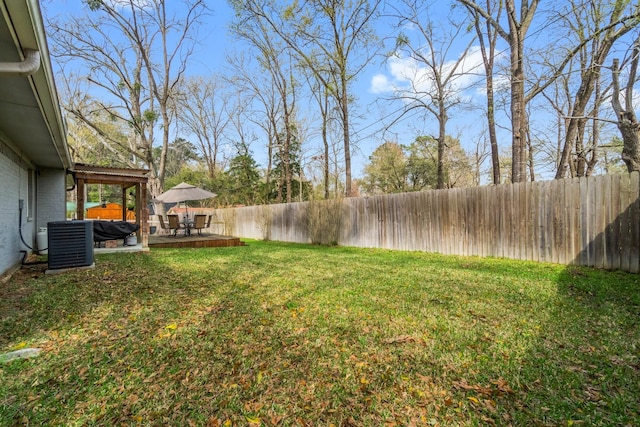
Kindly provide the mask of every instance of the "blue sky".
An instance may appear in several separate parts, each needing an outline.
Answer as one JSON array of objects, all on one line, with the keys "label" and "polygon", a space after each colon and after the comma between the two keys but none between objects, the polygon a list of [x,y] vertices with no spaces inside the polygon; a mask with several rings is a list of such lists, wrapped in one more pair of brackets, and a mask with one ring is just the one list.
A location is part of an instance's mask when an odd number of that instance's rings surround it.
[{"label": "blue sky", "polygon": [[[418,63],[406,57],[396,57],[386,61],[378,55],[361,73],[354,84],[352,92],[357,99],[353,116],[353,171],[355,177],[361,177],[363,167],[374,149],[388,139],[409,145],[417,135],[434,135],[437,131],[437,124],[434,118],[421,112],[412,113],[391,127],[386,127],[403,107],[402,101],[388,102],[384,100],[395,93],[402,92],[412,85],[429,92],[425,69]],[[225,74],[227,65],[226,55],[248,50],[244,44],[228,34],[227,26],[233,20],[233,13],[225,0],[209,1],[212,12],[207,18],[206,24],[200,28],[200,43],[190,63],[189,74],[205,76],[212,73]],[[456,84],[464,100],[476,107],[453,111],[448,126],[447,133],[460,139],[462,147],[471,152],[482,138],[485,125],[484,113],[478,107],[483,106],[485,97],[483,92],[481,59],[477,46],[473,46],[463,66],[470,74],[458,80]],[[80,14],[85,7],[81,0],[41,0],[46,15]],[[503,149],[510,146],[509,120],[502,114],[501,120],[500,142]],[[544,27],[545,23],[535,21],[531,33],[535,35],[528,43],[544,43],[551,35],[544,31],[538,32],[535,26]],[[376,29],[380,37],[393,41],[394,31],[387,21],[381,20]],[[251,147],[257,161],[264,165],[265,142],[264,138],[255,142]],[[451,62],[457,59],[470,39],[468,35],[459,45],[454,45],[447,55],[446,60]],[[309,156],[319,149],[319,141],[311,139],[307,143],[307,152]],[[438,24],[437,13],[449,12],[448,7],[432,12],[431,18]],[[404,31],[410,36],[414,29],[405,26]],[[505,77],[498,76],[498,83],[506,83]],[[541,177],[545,178],[544,171],[540,171]],[[546,177],[551,175],[548,171]]]},{"label": "blue sky", "polygon": [[[419,134],[435,134],[437,127],[432,120],[424,120],[422,114],[413,114],[391,127],[385,127],[395,118],[404,105],[400,101],[390,102],[384,100],[401,88],[406,87],[411,78],[408,74],[409,69],[414,75],[414,79],[422,72],[416,63],[406,59],[397,58],[385,63],[383,56],[378,56],[360,73],[353,86],[353,93],[357,100],[352,116],[353,130],[352,135],[353,145],[352,152],[353,172],[355,177],[361,176],[363,167],[375,148],[387,140],[394,140],[403,144],[409,144]],[[199,38],[200,42],[195,55],[191,58],[188,73],[193,75],[224,74],[227,66],[226,57],[236,52],[246,51],[247,47],[228,33],[227,27],[233,19],[233,12],[225,0],[210,1],[211,12],[207,17],[207,22],[200,29]],[[42,0],[45,15],[83,14],[86,8],[81,0]],[[253,144],[251,148],[258,162],[264,165],[265,141],[259,140]],[[466,120],[460,125],[451,119],[449,134],[460,135],[460,126],[469,128],[470,124]],[[388,37],[393,30],[383,21],[376,27],[380,37]],[[319,150],[320,142],[316,141],[308,141],[307,151],[309,157]],[[475,138],[467,140],[460,138],[463,146],[470,149]],[[482,128],[482,123],[477,123],[470,127]],[[474,61],[480,59],[476,54]]]}]

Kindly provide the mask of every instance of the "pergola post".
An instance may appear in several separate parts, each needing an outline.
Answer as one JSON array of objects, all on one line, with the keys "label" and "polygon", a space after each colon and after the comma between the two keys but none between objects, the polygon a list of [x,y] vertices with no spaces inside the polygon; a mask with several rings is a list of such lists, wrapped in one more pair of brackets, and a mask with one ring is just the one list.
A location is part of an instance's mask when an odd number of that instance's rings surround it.
[{"label": "pergola post", "polygon": [[139,228],[136,235],[143,247],[148,247],[148,235],[149,231],[148,220],[147,194],[148,170],[142,169],[113,168],[79,164],[75,164],[72,173],[76,181],[77,201],[77,219],[85,219],[85,189],[87,184],[94,184],[117,185],[121,186],[122,192],[122,220],[127,221],[127,192],[135,186],[135,220]]},{"label": "pergola post", "polygon": [[78,178],[76,186],[77,190],[77,194],[76,219],[80,220],[84,220],[84,216],[85,192],[84,179]]}]

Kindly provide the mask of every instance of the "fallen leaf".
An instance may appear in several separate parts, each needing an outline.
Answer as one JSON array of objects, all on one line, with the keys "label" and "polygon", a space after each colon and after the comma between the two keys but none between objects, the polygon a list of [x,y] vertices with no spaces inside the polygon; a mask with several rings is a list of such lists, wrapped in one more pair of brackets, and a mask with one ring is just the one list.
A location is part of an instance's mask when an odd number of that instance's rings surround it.
[{"label": "fallen leaf", "polygon": [[259,417],[246,416],[245,418],[250,425],[258,425],[258,427],[261,423]]},{"label": "fallen leaf", "polygon": [[271,416],[270,421],[272,426],[273,424],[274,426],[280,424],[280,423],[284,418],[285,417],[281,415],[279,416]]},{"label": "fallen leaf", "polygon": [[177,328],[177,324],[175,323],[171,323],[173,324],[167,324],[169,325],[165,326],[165,329],[172,330],[176,330]]},{"label": "fallen leaf", "polygon": [[495,421],[492,419],[485,416],[481,416],[481,420],[486,424],[484,425],[495,425]]},{"label": "fallen leaf", "polygon": [[493,382],[497,387],[499,391],[505,393],[510,394],[514,393],[514,392],[503,378],[499,378],[499,379]]},{"label": "fallen leaf", "polygon": [[491,395],[493,391],[489,388],[478,385],[471,385],[466,382],[467,381],[463,379],[463,380],[454,383],[454,386],[461,389],[469,391],[473,391],[486,395]]},{"label": "fallen leaf", "polygon": [[490,412],[495,414],[497,411],[494,401],[485,399],[482,402],[486,409]]},{"label": "fallen leaf", "polygon": [[220,427],[221,425],[221,423],[219,419],[215,417],[211,416],[207,422],[207,427]]},{"label": "fallen leaf", "polygon": [[409,335],[402,335],[396,337],[390,338],[385,340],[385,343],[390,344],[396,344],[405,343],[416,342],[417,340],[413,336]]}]

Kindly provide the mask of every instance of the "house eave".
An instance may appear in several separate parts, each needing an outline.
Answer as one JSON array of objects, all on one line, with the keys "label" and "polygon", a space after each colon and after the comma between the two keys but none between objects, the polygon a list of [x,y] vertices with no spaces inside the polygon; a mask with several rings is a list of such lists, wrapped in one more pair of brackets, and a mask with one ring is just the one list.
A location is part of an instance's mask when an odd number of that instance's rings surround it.
[{"label": "house eave", "polygon": [[69,169],[72,163],[66,139],[66,133],[59,104],[40,7],[37,0],[13,1],[0,0],[0,9],[2,20],[0,24],[0,62],[19,63],[26,60],[26,53],[30,50],[39,51],[40,65],[32,74],[0,75],[0,130],[10,145],[18,148],[20,157],[26,157],[39,168]]}]

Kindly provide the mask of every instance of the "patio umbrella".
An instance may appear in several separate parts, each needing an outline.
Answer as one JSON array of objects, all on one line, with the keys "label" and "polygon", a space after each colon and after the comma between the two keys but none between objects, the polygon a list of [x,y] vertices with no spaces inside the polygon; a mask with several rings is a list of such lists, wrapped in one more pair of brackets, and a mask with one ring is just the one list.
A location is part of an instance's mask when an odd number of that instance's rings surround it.
[{"label": "patio umbrella", "polygon": [[[216,196],[216,194],[208,191],[187,183],[182,182],[158,196],[155,200],[166,203],[174,203],[185,202],[191,200],[201,200],[214,197]],[[188,215],[188,207],[187,209],[187,217]]]}]

